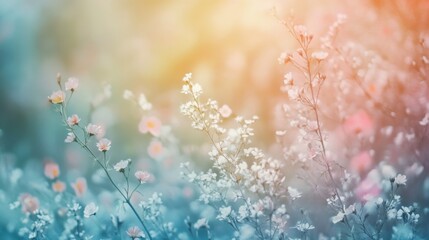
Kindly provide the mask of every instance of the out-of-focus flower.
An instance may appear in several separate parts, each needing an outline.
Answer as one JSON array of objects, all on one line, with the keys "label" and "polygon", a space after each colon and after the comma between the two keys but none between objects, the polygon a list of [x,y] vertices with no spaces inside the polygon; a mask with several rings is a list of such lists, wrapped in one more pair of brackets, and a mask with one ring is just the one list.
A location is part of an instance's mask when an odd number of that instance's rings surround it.
[{"label": "out-of-focus flower", "polygon": [[198,220],[196,221],[198,222],[194,223],[194,228],[198,230],[199,229],[203,227],[208,228],[208,222],[206,218],[202,218]]},{"label": "out-of-focus flower", "polygon": [[136,226],[134,226],[129,228],[128,227],[127,234],[128,236],[134,240],[137,239],[142,238],[146,237],[145,236],[141,229]]},{"label": "out-of-focus flower", "polygon": [[231,116],[232,112],[231,108],[227,105],[226,104],[224,105],[223,106],[219,108],[219,112],[222,117],[225,118],[229,118],[227,117]]},{"label": "out-of-focus flower", "polygon": [[85,178],[79,177],[81,178],[77,178],[75,182],[71,184],[71,185],[74,190],[77,197],[82,197],[85,193],[87,190],[87,183]]},{"label": "out-of-focus flower", "polygon": [[86,127],[85,129],[87,133],[91,136],[95,135],[97,136],[101,134],[102,133],[102,129],[100,125],[93,124],[89,123]]},{"label": "out-of-focus flower", "polygon": [[355,192],[357,196],[361,201],[365,202],[379,196],[381,192],[381,189],[378,182],[375,180],[369,177],[366,178],[366,179],[361,182],[355,190]]},{"label": "out-of-focus flower", "polygon": [[125,90],[123,94],[123,98],[126,100],[130,100],[134,98],[134,96],[133,92],[132,92],[129,90]]},{"label": "out-of-focus flower", "polygon": [[426,113],[423,119],[420,121],[419,122],[420,125],[425,126],[429,123],[429,113]]},{"label": "out-of-focus flower", "polygon": [[64,141],[66,143],[70,143],[76,140],[76,137],[74,133],[70,132],[68,132],[67,136]]},{"label": "out-of-focus flower", "polygon": [[350,163],[350,165],[351,169],[359,173],[362,173],[366,171],[371,167],[372,163],[372,158],[369,153],[368,151],[364,151],[353,157]]},{"label": "out-of-focus flower", "polygon": [[399,174],[394,178],[394,183],[398,185],[398,186],[402,185],[406,185],[407,179],[405,175]]},{"label": "out-of-focus flower", "polygon": [[318,60],[316,61],[321,61],[327,58],[328,57],[328,53],[323,51],[319,51],[317,52],[313,52],[311,56],[312,58]]},{"label": "out-of-focus flower", "polygon": [[94,203],[92,202],[88,204],[84,209],[84,217],[87,218],[92,217],[90,216],[96,215],[97,211],[98,213],[99,207]]},{"label": "out-of-focus flower", "polygon": [[366,136],[370,136],[373,132],[374,126],[373,120],[371,118],[365,111],[361,110],[354,114],[348,118],[346,120],[343,126],[346,133],[352,135],[361,133],[362,134]]},{"label": "out-of-focus flower", "polygon": [[299,221],[296,226],[295,228],[299,231],[304,232],[308,232],[306,231],[311,230],[315,228],[314,226],[308,223],[303,222]]},{"label": "out-of-focus flower", "polygon": [[141,133],[145,133],[149,132],[150,133],[154,136],[156,136],[156,137],[160,135],[161,127],[161,123],[159,119],[155,117],[143,117],[139,124],[139,130]]},{"label": "out-of-focus flower", "polygon": [[46,177],[50,179],[54,179],[58,177],[60,174],[59,165],[53,162],[50,162],[46,164],[44,168],[44,173]]},{"label": "out-of-focus flower", "polygon": [[217,215],[217,219],[222,220],[223,220],[227,219],[229,215],[230,215],[232,210],[230,206],[226,207],[223,207],[219,208],[219,212],[220,212],[218,216]]},{"label": "out-of-focus flower", "polygon": [[189,82],[190,81],[192,77],[192,73],[189,73],[185,74],[185,75],[182,80],[185,82]]},{"label": "out-of-focus flower", "polygon": [[111,141],[105,138],[104,138],[100,140],[99,141],[96,145],[99,151],[104,152],[108,151],[109,149],[110,151],[111,145]]},{"label": "out-of-focus flower", "polygon": [[52,185],[53,192],[54,191],[60,193],[64,191],[66,188],[66,186],[64,182],[57,180],[59,181],[54,182]]},{"label": "out-of-focus flower", "polygon": [[73,115],[69,117],[68,116],[67,123],[70,126],[74,126],[79,124],[77,123],[79,123],[81,119],[78,117],[79,116],[75,114]]},{"label": "out-of-focus flower", "polygon": [[139,98],[139,102],[138,103],[142,110],[147,111],[151,110],[152,109],[152,105],[151,103],[147,101],[146,96],[144,94],[140,94]]},{"label": "out-of-focus flower", "polygon": [[143,171],[136,171],[135,173],[135,177],[141,182],[139,183],[144,183],[148,182],[153,181],[153,177],[149,172]]},{"label": "out-of-focus flower", "polygon": [[59,90],[60,91],[56,91],[51,94],[48,98],[49,101],[54,104],[60,104],[64,102],[65,98],[65,93],[63,91]]},{"label": "out-of-focus flower", "polygon": [[79,79],[72,77],[70,77],[65,83],[65,87],[66,91],[70,91],[69,90],[73,92],[74,91],[78,88],[79,84]]},{"label": "out-of-focus flower", "polygon": [[331,218],[333,219],[331,219],[334,224],[338,223],[339,222],[343,221],[343,220],[345,216],[345,214],[341,211],[335,216]]},{"label": "out-of-focus flower", "polygon": [[149,156],[155,159],[160,158],[158,157],[162,156],[164,148],[161,142],[157,140],[153,140],[148,147],[148,152]]},{"label": "out-of-focus flower", "polygon": [[121,160],[117,163],[114,166],[114,170],[119,172],[123,172],[128,166],[131,161],[131,159],[127,159],[125,160]]},{"label": "out-of-focus flower", "polygon": [[290,187],[288,187],[288,192],[290,196],[292,199],[293,200],[300,198],[302,194],[297,189]]},{"label": "out-of-focus flower", "polygon": [[22,207],[22,211],[25,213],[33,213],[37,210],[38,210],[40,204],[38,198],[35,197],[30,194],[26,193],[22,194],[21,194],[19,198],[19,201]]}]

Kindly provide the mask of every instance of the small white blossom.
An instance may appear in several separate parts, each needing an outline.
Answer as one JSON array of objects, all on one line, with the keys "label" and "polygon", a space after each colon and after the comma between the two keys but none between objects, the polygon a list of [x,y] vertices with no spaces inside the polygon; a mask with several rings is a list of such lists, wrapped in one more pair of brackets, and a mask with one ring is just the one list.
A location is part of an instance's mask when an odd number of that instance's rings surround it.
[{"label": "small white blossom", "polygon": [[75,141],[76,137],[74,133],[70,132],[68,132],[67,136],[64,141],[66,143],[70,143],[74,141]]},{"label": "small white blossom", "polygon": [[406,185],[407,179],[405,175],[399,174],[395,177],[394,182],[395,184],[400,185]]},{"label": "small white blossom", "polygon": [[114,170],[118,172],[123,172],[128,166],[131,161],[130,159],[125,159],[127,160],[121,160],[117,163],[114,166]]},{"label": "small white blossom", "polygon": [[92,202],[90,203],[85,207],[84,212],[84,216],[85,218],[89,218],[91,216],[95,215],[98,211],[99,207],[96,205],[94,205],[96,204]]},{"label": "small white blossom", "polygon": [[290,187],[288,187],[288,192],[290,196],[293,199],[291,200],[295,200],[301,197],[302,193],[297,190],[297,189]]}]

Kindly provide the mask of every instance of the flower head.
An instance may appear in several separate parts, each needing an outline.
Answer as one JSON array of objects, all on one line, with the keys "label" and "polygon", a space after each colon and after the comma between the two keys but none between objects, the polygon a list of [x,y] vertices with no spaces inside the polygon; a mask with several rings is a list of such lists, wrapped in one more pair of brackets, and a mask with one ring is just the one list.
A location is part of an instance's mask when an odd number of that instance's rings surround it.
[{"label": "flower head", "polygon": [[75,182],[71,184],[71,185],[74,190],[77,197],[82,197],[85,193],[87,189],[87,183],[85,178],[79,177],[81,178],[77,178]]},{"label": "flower head", "polygon": [[91,136],[95,135],[97,136],[101,134],[102,133],[102,129],[100,125],[97,125],[89,123],[86,127],[85,129],[87,133]]},{"label": "flower head", "polygon": [[127,234],[128,236],[133,239],[144,238],[145,236],[143,232],[136,226],[134,226],[129,228],[128,227]]},{"label": "flower head", "polygon": [[65,93],[63,91],[59,90],[60,91],[56,91],[51,94],[48,98],[49,101],[54,104],[60,104],[64,102],[65,98]]},{"label": "flower head", "polygon": [[92,217],[90,216],[96,215],[97,211],[98,213],[99,207],[94,203],[92,202],[88,204],[84,209],[84,217],[87,218]]},{"label": "flower head", "polygon": [[293,200],[297,199],[301,197],[302,193],[297,190],[297,189],[290,187],[288,187],[288,192],[290,196],[292,199]]},{"label": "flower head", "polygon": [[148,182],[153,181],[153,177],[149,172],[143,171],[136,171],[135,173],[135,177],[141,182],[139,183],[144,183]]},{"label": "flower head", "polygon": [[327,58],[328,57],[328,53],[326,52],[320,51],[318,52],[313,52],[311,56],[318,61],[321,61]]},{"label": "flower head", "polygon": [[57,164],[53,162],[50,162],[46,164],[44,168],[44,173],[46,177],[50,179],[54,179],[58,177],[60,173],[59,167],[58,164]]},{"label": "flower head", "polygon": [[66,186],[64,182],[57,180],[59,181],[57,181],[52,184],[52,188],[54,192],[58,192],[59,193],[63,192],[66,188]]},{"label": "flower head", "polygon": [[146,96],[144,94],[140,94],[139,99],[139,103],[138,101],[140,108],[141,106],[142,110],[147,111],[152,109],[152,105],[151,103],[147,101]]},{"label": "flower head", "polygon": [[111,141],[105,138],[104,138],[100,140],[99,141],[96,145],[99,151],[104,152],[108,151],[109,149],[110,151],[111,145]]},{"label": "flower head", "polygon": [[70,132],[68,132],[67,136],[64,141],[66,143],[71,143],[75,141],[76,139],[76,137],[74,133]]},{"label": "flower head", "polygon": [[155,117],[143,117],[139,124],[139,130],[141,133],[145,133],[149,132],[150,133],[154,136],[156,136],[156,137],[160,135],[161,127],[161,123],[159,119]]},{"label": "flower head", "polygon": [[398,185],[398,186],[402,185],[406,185],[407,179],[405,175],[399,174],[394,178],[394,183]]},{"label": "flower head", "polygon": [[70,91],[69,90],[73,92],[74,91],[78,88],[79,84],[79,79],[72,77],[71,77],[66,81],[65,86],[66,91]]},{"label": "flower head", "polygon": [[219,112],[222,117],[225,118],[229,118],[227,117],[231,116],[232,112],[231,108],[227,105],[223,105],[220,109],[219,107]]},{"label": "flower head", "polygon": [[26,193],[22,194],[21,194],[19,198],[19,201],[22,207],[22,211],[25,213],[34,213],[39,207],[39,202],[38,198],[35,197],[30,194]]},{"label": "flower head", "polygon": [[80,117],[79,119],[78,115],[75,114],[73,115],[69,117],[68,116],[67,123],[69,126],[73,126],[78,125],[79,121],[80,123]]},{"label": "flower head", "polygon": [[156,159],[160,157],[163,153],[163,146],[161,142],[157,140],[153,140],[148,147],[148,152],[149,156]]},{"label": "flower head", "polygon": [[114,166],[114,170],[120,172],[124,172],[124,171],[128,166],[131,161],[131,159],[127,159],[125,160],[121,160],[117,163]]}]

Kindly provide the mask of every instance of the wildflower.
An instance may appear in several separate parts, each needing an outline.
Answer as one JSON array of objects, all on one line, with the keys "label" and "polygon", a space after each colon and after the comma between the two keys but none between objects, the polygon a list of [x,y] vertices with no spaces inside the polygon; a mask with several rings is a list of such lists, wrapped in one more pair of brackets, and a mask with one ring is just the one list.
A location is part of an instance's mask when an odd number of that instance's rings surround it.
[{"label": "wildflower", "polygon": [[372,119],[365,111],[361,110],[354,114],[348,118],[346,120],[343,127],[346,133],[352,135],[361,133],[367,136],[371,135],[373,131],[374,127],[374,123]]},{"label": "wildflower", "polygon": [[219,210],[220,214],[217,217],[217,219],[222,220],[229,218],[228,217],[231,213],[231,208],[230,206],[228,207],[223,207],[219,208]]},{"label": "wildflower", "polygon": [[137,171],[135,172],[135,176],[140,182],[141,183],[145,183],[153,180],[153,176],[148,172],[144,171]]},{"label": "wildflower", "polygon": [[96,215],[97,211],[98,213],[99,207],[92,202],[88,204],[84,209],[84,217],[87,218],[92,217],[90,216]]},{"label": "wildflower", "polygon": [[300,198],[302,194],[296,189],[291,187],[288,187],[288,192],[292,199],[293,200]]},{"label": "wildflower", "polygon": [[51,94],[48,98],[49,101],[54,104],[60,104],[64,102],[65,98],[65,93],[63,91],[59,90],[60,91],[56,91]]},{"label": "wildflower", "polygon": [[284,75],[284,85],[293,85],[293,77],[292,72],[288,72],[288,73]]},{"label": "wildflower", "polygon": [[161,123],[159,119],[155,117],[143,117],[139,124],[139,130],[141,133],[145,133],[149,132],[150,133],[154,136],[156,136],[156,137],[160,135],[161,127]]},{"label": "wildflower", "polygon": [[152,109],[152,104],[148,102],[144,94],[140,94],[139,98],[139,102],[138,102],[140,107],[143,109],[141,110],[148,111]]},{"label": "wildflower", "polygon": [[123,98],[126,100],[130,100],[134,98],[134,94],[129,90],[125,90],[123,94]]},{"label": "wildflower", "polygon": [[79,124],[77,123],[79,123],[81,119],[78,117],[79,116],[75,114],[73,115],[69,117],[68,116],[67,123],[70,126],[74,126]]},{"label": "wildflower", "polygon": [[59,167],[58,164],[51,162],[50,162],[45,165],[44,172],[45,176],[50,179],[54,179],[58,177],[60,173]]},{"label": "wildflower", "polygon": [[89,123],[86,127],[85,129],[86,131],[90,136],[97,135],[97,136],[101,134],[102,133],[102,129],[100,125],[97,125]]},{"label": "wildflower", "polygon": [[104,138],[100,140],[96,145],[99,151],[104,152],[108,151],[109,149],[110,151],[111,145],[111,141],[105,138]]},{"label": "wildflower", "polygon": [[194,228],[198,230],[199,229],[203,227],[208,228],[209,228],[207,219],[206,218],[202,218],[198,220],[197,221],[194,225]]},{"label": "wildflower", "polygon": [[224,105],[220,108],[219,107],[219,112],[222,117],[225,118],[229,118],[227,117],[231,116],[232,112],[231,108],[227,105],[226,104]]},{"label": "wildflower", "polygon": [[70,132],[68,132],[67,136],[64,141],[66,143],[70,143],[75,141],[76,139],[76,137],[74,133]]},{"label": "wildflower", "polygon": [[124,172],[124,171],[128,166],[131,161],[131,159],[126,159],[128,160],[121,160],[117,163],[114,166],[114,170],[118,172]]},{"label": "wildflower", "polygon": [[136,226],[135,226],[128,228],[127,233],[128,236],[134,240],[134,239],[143,238],[145,237],[144,233]]},{"label": "wildflower", "polygon": [[314,226],[308,223],[304,223],[300,221],[299,220],[295,228],[299,231],[304,232],[305,232],[309,230],[311,230],[315,228]]},{"label": "wildflower", "polygon": [[424,117],[420,122],[419,120],[419,124],[422,126],[426,126],[429,122],[429,113],[426,113]]},{"label": "wildflower", "polygon": [[320,51],[318,52],[313,52],[311,56],[313,58],[317,60],[317,61],[321,61],[327,58],[328,57],[328,53],[326,52]]},{"label": "wildflower", "polygon": [[65,86],[66,91],[70,91],[69,90],[73,92],[74,91],[78,88],[79,84],[79,79],[72,77],[70,78],[66,81]]},{"label": "wildflower", "polygon": [[402,185],[406,185],[407,179],[405,175],[399,174],[394,178],[394,183],[398,185],[398,186]]},{"label": "wildflower", "polygon": [[345,216],[345,214],[341,211],[335,216],[331,218],[333,219],[331,219],[334,224],[338,223],[339,222],[343,221],[343,220]]},{"label": "wildflower", "polygon": [[355,192],[357,196],[360,200],[365,202],[379,196],[381,192],[381,189],[377,181],[369,177],[366,178],[366,179],[361,182],[355,190]]},{"label": "wildflower", "polygon": [[21,194],[19,198],[19,201],[22,207],[22,211],[25,213],[35,213],[37,209],[38,211],[39,206],[39,202],[38,198],[35,197],[30,194],[26,193],[22,194]]},{"label": "wildflower", "polygon": [[163,151],[163,146],[161,142],[157,140],[153,140],[148,147],[147,151],[148,151],[149,156],[155,159],[159,158],[162,155]]},{"label": "wildflower", "polygon": [[87,190],[87,183],[85,178],[79,177],[81,178],[77,178],[75,183],[72,183],[71,185],[74,190],[77,197],[82,197],[85,193]]},{"label": "wildflower", "polygon": [[65,183],[61,181],[57,180],[59,181],[56,181],[56,182],[52,184],[52,188],[54,192],[56,192],[60,193],[64,191],[66,187]]},{"label": "wildflower", "polygon": [[183,81],[185,82],[189,82],[190,81],[192,77],[192,73],[188,73],[184,75],[186,76],[183,77]]}]

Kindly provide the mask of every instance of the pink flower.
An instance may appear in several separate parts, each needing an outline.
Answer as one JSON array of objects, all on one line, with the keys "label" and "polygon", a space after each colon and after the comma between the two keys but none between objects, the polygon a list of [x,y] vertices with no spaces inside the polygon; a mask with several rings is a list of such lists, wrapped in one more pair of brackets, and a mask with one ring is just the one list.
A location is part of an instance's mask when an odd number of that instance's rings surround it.
[{"label": "pink flower", "polygon": [[56,182],[52,184],[52,187],[53,191],[60,193],[64,191],[66,188],[66,186],[64,182],[58,180],[57,182],[56,180]]},{"label": "pink flower", "polygon": [[220,109],[219,107],[219,112],[222,117],[225,118],[229,118],[227,117],[231,116],[232,112],[231,108],[227,105],[223,105]]},{"label": "pink flower", "polygon": [[104,152],[108,151],[111,147],[111,141],[105,138],[104,138],[100,140],[99,141],[96,145],[97,146],[99,151]]},{"label": "pink flower", "polygon": [[60,91],[56,91],[51,94],[48,98],[49,101],[54,104],[59,104],[64,102],[65,98],[65,93],[63,91],[59,90]]},{"label": "pink flower", "polygon": [[350,163],[350,165],[351,169],[359,173],[362,173],[366,171],[371,167],[372,163],[372,158],[369,153],[368,151],[364,151],[353,157]]},{"label": "pink flower", "polygon": [[102,129],[100,125],[97,125],[89,123],[86,127],[86,129],[85,127],[87,133],[91,136],[95,135],[97,136],[101,134],[102,133]]},{"label": "pink flower", "polygon": [[153,181],[153,177],[149,172],[143,171],[136,171],[135,173],[135,177],[141,182],[139,183],[144,183]]},{"label": "pink flower", "polygon": [[75,183],[72,183],[71,185],[74,190],[77,197],[82,197],[85,193],[87,190],[87,183],[85,178],[79,177],[81,178],[77,178]]},{"label": "pink flower", "polygon": [[54,179],[58,177],[60,173],[59,167],[58,164],[57,164],[53,162],[50,162],[46,164],[44,168],[44,173],[46,177],[50,179]]},{"label": "pink flower", "polygon": [[155,117],[143,117],[139,124],[139,130],[141,133],[145,133],[149,132],[150,133],[154,136],[159,136],[160,134],[161,127],[161,123],[159,119]]},{"label": "pink flower", "polygon": [[149,156],[156,159],[163,155],[163,146],[161,142],[157,140],[153,140],[148,147],[148,152]]},{"label": "pink flower", "polygon": [[374,125],[372,118],[363,110],[357,112],[348,118],[346,120],[343,126],[346,133],[352,135],[361,133],[367,136],[371,135],[373,133]]},{"label": "pink flower", "polygon": [[328,53],[326,52],[320,51],[318,52],[313,52],[311,56],[313,58],[317,60],[317,61],[321,61],[327,58],[328,57]]},{"label": "pink flower", "polygon": [[145,237],[144,233],[136,226],[135,226],[128,228],[127,232],[128,236],[132,238],[133,240],[136,239]]},{"label": "pink flower", "polygon": [[79,119],[78,115],[75,114],[70,117],[68,117],[67,122],[68,125],[71,126],[78,125],[79,121],[80,123],[80,117]]},{"label": "pink flower", "polygon": [[73,92],[74,91],[78,88],[79,84],[79,80],[76,78],[72,77],[70,78],[66,81],[65,86],[66,91],[68,91],[69,90]]},{"label": "pink flower", "polygon": [[366,179],[361,182],[355,190],[355,192],[359,200],[363,202],[366,202],[374,198],[379,196],[381,192],[381,189],[378,182],[372,178],[371,177],[367,177]]},{"label": "pink flower", "polygon": [[25,193],[20,195],[19,200],[22,207],[22,211],[25,213],[34,213],[39,207],[39,200],[35,197],[27,193]]}]

